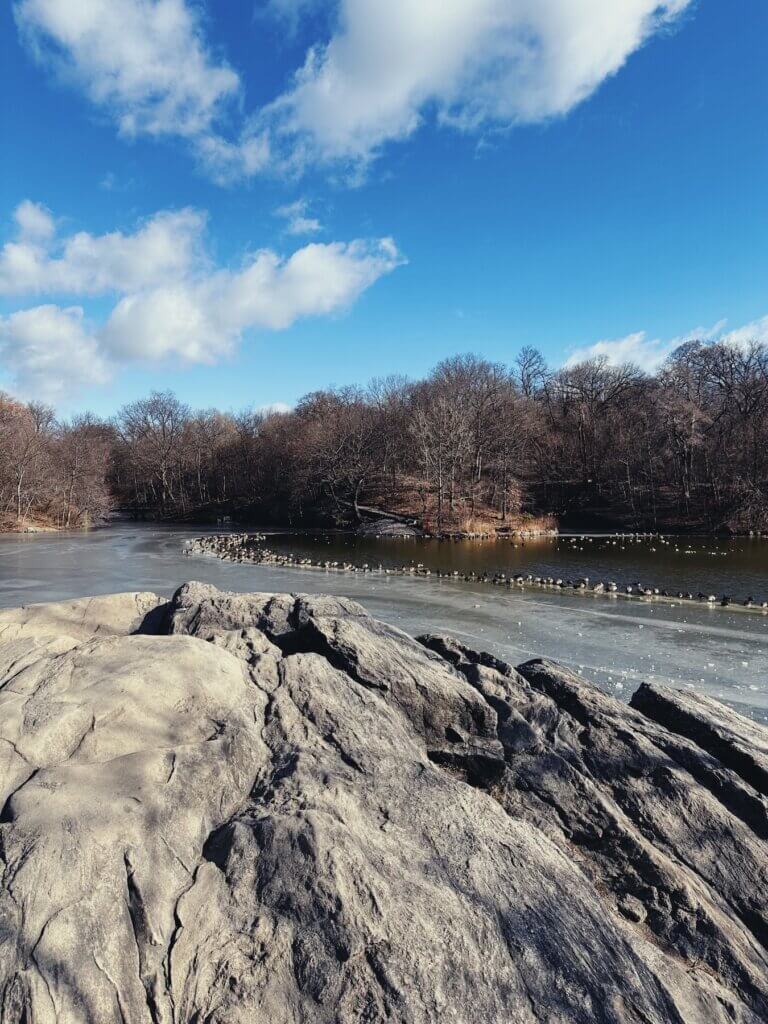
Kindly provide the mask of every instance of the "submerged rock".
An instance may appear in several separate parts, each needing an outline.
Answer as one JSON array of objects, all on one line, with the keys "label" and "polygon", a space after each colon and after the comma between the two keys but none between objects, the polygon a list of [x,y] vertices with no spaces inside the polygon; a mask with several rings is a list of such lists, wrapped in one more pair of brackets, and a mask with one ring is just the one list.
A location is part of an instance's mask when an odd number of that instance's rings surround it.
[{"label": "submerged rock", "polygon": [[628,707],[550,662],[530,662],[517,669],[447,638],[414,640],[344,598],[232,593],[187,583],[167,606],[152,595],[94,599],[76,615],[71,604],[0,617],[0,1019],[5,1024],[340,1022],[630,1022],[634,1024],[757,1022],[768,1018],[768,803],[764,782],[768,732],[714,702],[646,685]]}]

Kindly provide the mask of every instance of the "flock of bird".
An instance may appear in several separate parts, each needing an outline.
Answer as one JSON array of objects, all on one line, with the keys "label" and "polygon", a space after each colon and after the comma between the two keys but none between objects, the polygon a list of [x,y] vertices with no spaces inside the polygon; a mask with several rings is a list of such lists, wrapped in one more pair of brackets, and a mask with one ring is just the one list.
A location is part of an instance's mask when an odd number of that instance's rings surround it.
[{"label": "flock of bird", "polygon": [[[593,581],[584,576],[574,579],[551,576],[480,572],[430,568],[421,562],[386,567],[382,564],[356,563],[345,560],[313,558],[291,552],[276,552],[264,546],[266,535],[258,533],[238,533],[204,536],[187,542],[184,551],[186,555],[207,554],[233,562],[264,565],[283,568],[292,567],[361,574],[373,573],[388,576],[431,577],[475,584],[486,584],[511,588],[532,587],[556,591],[641,599],[674,600],[724,607],[731,606],[768,613],[768,600],[757,601],[751,595],[739,603],[729,596],[704,592],[674,591],[645,585],[641,582],[623,586],[614,581]],[[609,538],[595,538],[586,536],[567,538],[567,543],[578,550],[597,539],[623,545],[649,539],[661,545],[672,545],[672,541],[668,538],[653,534],[632,534]]]}]

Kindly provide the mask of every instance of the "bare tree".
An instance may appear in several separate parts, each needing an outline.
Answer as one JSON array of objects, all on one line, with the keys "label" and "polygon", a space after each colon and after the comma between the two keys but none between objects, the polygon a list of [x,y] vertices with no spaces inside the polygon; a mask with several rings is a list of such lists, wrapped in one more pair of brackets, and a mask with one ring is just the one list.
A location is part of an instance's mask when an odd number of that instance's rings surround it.
[{"label": "bare tree", "polygon": [[113,435],[112,429],[89,414],[84,414],[61,426],[55,447],[55,460],[56,472],[61,481],[60,520],[65,527],[88,525],[95,520],[105,517],[111,506],[111,497],[106,483]]},{"label": "bare tree", "polygon": [[141,483],[144,498],[152,497],[163,513],[175,502],[174,473],[186,425],[190,415],[189,409],[170,392],[154,392],[146,399],[139,400],[123,407],[118,414],[116,427],[135,472],[134,477],[137,484]]},{"label": "bare tree", "polygon": [[764,345],[690,341],[679,347],[654,376],[597,358],[550,372],[537,349],[523,348],[510,368],[468,354],[442,361],[426,379],[413,382],[399,376],[376,380],[366,388],[335,388],[307,394],[290,413],[192,411],[171,393],[156,393],[124,407],[110,426],[86,416],[58,424],[50,408],[0,395],[0,514],[5,528],[33,515],[72,527],[103,516],[112,500],[142,514],[174,517],[237,513],[282,522],[357,522],[372,513],[417,516],[437,531],[504,525],[525,510],[575,510],[629,524],[768,529],[768,348]]},{"label": "bare tree", "polygon": [[550,376],[545,359],[539,350],[529,346],[524,346],[515,359],[515,368],[514,375],[520,391],[527,398],[532,398],[543,388]]}]

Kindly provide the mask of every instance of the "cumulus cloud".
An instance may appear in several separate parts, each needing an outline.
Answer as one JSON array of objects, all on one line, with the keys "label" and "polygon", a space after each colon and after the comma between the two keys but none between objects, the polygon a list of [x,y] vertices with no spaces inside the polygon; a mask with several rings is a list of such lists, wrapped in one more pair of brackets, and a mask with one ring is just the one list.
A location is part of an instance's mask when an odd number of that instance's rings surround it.
[{"label": "cumulus cloud", "polygon": [[721,340],[740,347],[744,347],[753,342],[768,344],[768,316],[764,316],[744,326],[725,332],[721,336]]},{"label": "cumulus cloud", "polygon": [[4,369],[12,375],[17,392],[32,398],[53,401],[75,389],[104,383],[109,375],[107,360],[101,351],[97,338],[90,334],[85,324],[83,311],[81,307],[63,308],[53,305],[45,305],[16,312],[0,319],[0,352]]},{"label": "cumulus cloud", "polygon": [[650,338],[646,331],[639,331],[617,339],[601,340],[591,345],[574,350],[563,364],[568,367],[593,358],[605,358],[611,366],[631,363],[648,373],[656,371],[667,358],[681,345],[689,341],[722,342],[743,347],[753,342],[768,343],[768,315],[738,328],[726,331],[727,321],[723,319],[708,327],[702,326],[696,327],[682,335],[669,339]]},{"label": "cumulus cloud", "polygon": [[654,33],[677,18],[692,0],[580,0],[405,0],[340,0],[338,26],[328,44],[312,46],[290,89],[267,109],[264,119],[296,161],[347,159],[367,162],[385,142],[410,136],[421,124],[427,110],[435,109],[440,120],[466,130],[536,122],[567,113],[622,67],[628,57]]},{"label": "cumulus cloud", "polygon": [[87,325],[82,308],[48,304],[22,310],[0,319],[0,352],[20,391],[43,394],[101,382],[116,365],[130,361],[175,361],[212,364],[234,352],[246,330],[284,330],[301,318],[334,314],[347,309],[367,288],[404,262],[391,238],[308,244],[285,257],[266,249],[250,254],[237,270],[214,267],[202,244],[206,215],[194,210],[156,213],[131,234],[115,233],[97,236],[82,232],[60,240],[43,228],[43,208],[30,202],[22,204],[15,213],[19,236],[0,251],[0,293],[17,297],[26,294],[89,296],[111,293],[117,297],[109,316],[98,325]]},{"label": "cumulus cloud", "polygon": [[565,366],[572,366],[584,361],[597,358],[605,358],[610,365],[620,365],[630,363],[649,373],[657,369],[674,349],[681,343],[682,339],[667,341],[659,339],[649,338],[645,331],[638,331],[622,338],[601,340],[591,345],[575,350],[566,361]]},{"label": "cumulus cloud", "polygon": [[50,212],[41,204],[35,203],[29,200],[23,200],[16,209],[13,216],[17,227],[20,241],[25,241],[31,244],[36,244],[46,243],[56,232],[55,222]]},{"label": "cumulus cloud", "polygon": [[129,136],[140,134],[198,136],[209,131],[223,103],[239,91],[239,77],[233,70],[210,54],[195,6],[181,0],[20,0],[13,7],[20,32],[40,62],[53,63],[65,76],[79,85],[93,102],[112,111],[121,132]]},{"label": "cumulus cloud", "polygon": [[[673,23],[694,0],[438,0],[340,0],[329,6],[314,0],[271,0],[265,10],[294,21],[301,18],[327,36],[312,44],[286,92],[244,120],[232,100],[243,93],[239,75],[212,54],[192,0],[16,0],[15,12],[22,33],[42,60],[53,60],[99,105],[112,112],[123,134],[181,135],[193,140],[194,149],[215,179],[223,182],[269,170],[301,169],[316,162],[341,161],[364,167],[385,143],[412,135],[428,115],[465,131],[504,128],[563,115],[594,92],[652,35]],[[222,130],[223,113],[238,123],[233,134]]]},{"label": "cumulus cloud", "polygon": [[144,222],[131,234],[116,232],[101,235],[79,232],[59,241],[56,237],[55,223],[50,213],[38,204],[25,200],[16,209],[13,216],[19,228],[17,238],[6,243],[0,251],[0,295],[48,294],[95,295],[113,291],[122,292],[142,288],[157,280],[183,277],[202,260],[202,237],[206,221],[205,215],[192,209],[160,212]]},{"label": "cumulus cloud", "polygon": [[243,178],[249,178],[272,167],[276,166],[268,133],[263,129],[243,128],[239,138],[233,141],[212,133],[200,137],[196,140],[195,147],[198,159],[216,183],[223,185],[231,184]]},{"label": "cumulus cloud", "polygon": [[373,283],[403,262],[392,240],[384,239],[373,242],[355,241],[350,243],[308,244],[284,260],[271,250],[259,251],[240,272],[220,271],[195,280],[149,290],[122,298],[116,306],[102,332],[103,345],[114,356],[121,358],[163,359],[172,356],[191,362],[212,363],[232,352],[246,328],[283,330],[301,318],[332,314],[348,307]]},{"label": "cumulus cloud", "polygon": [[286,221],[286,233],[293,235],[301,235],[314,234],[322,230],[322,225],[318,218],[309,215],[309,205],[306,199],[299,199],[291,203],[278,207],[275,211],[276,216]]}]

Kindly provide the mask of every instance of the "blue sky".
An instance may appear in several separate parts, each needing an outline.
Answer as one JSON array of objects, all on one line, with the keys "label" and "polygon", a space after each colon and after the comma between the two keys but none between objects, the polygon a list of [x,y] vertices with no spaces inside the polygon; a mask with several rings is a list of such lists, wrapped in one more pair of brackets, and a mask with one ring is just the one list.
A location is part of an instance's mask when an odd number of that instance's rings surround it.
[{"label": "blue sky", "polygon": [[540,0],[393,0],[385,6],[369,0],[197,3],[187,0],[20,0],[0,11],[3,151],[0,187],[0,387],[26,397],[44,397],[66,412],[87,406],[104,415],[153,388],[171,388],[194,406],[246,407],[293,402],[308,390],[399,372],[418,377],[443,357],[468,350],[508,363],[523,344],[538,345],[553,365],[597,352],[652,368],[680,338],[768,336],[768,252],[763,241],[768,214],[768,134],[766,130],[768,7],[760,0],[670,0],[660,8],[651,0]]}]

